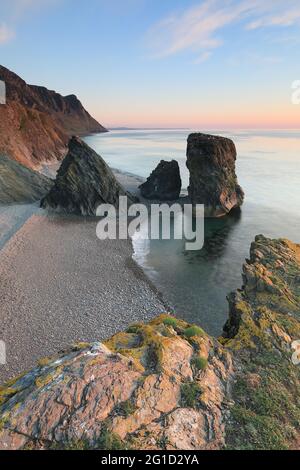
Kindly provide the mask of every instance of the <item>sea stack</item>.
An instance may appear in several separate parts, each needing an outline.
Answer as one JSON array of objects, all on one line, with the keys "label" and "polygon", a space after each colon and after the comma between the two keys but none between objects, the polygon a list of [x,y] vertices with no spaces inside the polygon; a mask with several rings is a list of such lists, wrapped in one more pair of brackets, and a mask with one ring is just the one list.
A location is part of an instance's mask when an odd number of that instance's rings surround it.
[{"label": "sea stack", "polygon": [[95,216],[97,208],[100,204],[111,204],[118,208],[120,196],[129,196],[129,201],[134,202],[134,197],[129,194],[125,190],[119,183],[111,170],[102,158],[78,137],[72,137],[69,143],[69,150],[58,171],[54,186],[49,193],[41,202],[41,207],[59,212],[69,213],[88,216]]},{"label": "sea stack", "polygon": [[188,136],[187,155],[187,166],[190,172],[190,182],[188,190],[191,201],[194,205],[199,204],[205,204],[205,217],[220,217],[226,215],[233,209],[238,208],[242,205],[244,197],[244,193],[242,189],[239,185],[235,171],[235,165],[237,153],[235,145],[233,141],[227,138],[199,133],[195,133]]},{"label": "sea stack", "polygon": [[148,199],[155,199],[159,200],[170,201],[175,200],[179,198],[182,184],[181,180],[179,167],[178,162],[174,160],[168,161],[161,160],[161,161],[156,168],[151,174],[148,178],[146,182],[141,185],[140,188],[142,196]]}]

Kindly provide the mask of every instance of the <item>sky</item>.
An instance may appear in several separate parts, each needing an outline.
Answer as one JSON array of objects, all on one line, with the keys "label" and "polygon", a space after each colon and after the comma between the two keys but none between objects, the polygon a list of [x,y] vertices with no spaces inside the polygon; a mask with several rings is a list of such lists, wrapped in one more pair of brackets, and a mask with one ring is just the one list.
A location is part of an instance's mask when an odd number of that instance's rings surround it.
[{"label": "sky", "polygon": [[300,105],[292,104],[292,84],[300,78],[300,0],[41,0],[0,0],[0,63],[18,74],[29,83],[42,85],[66,95],[75,93],[91,114],[107,127],[185,127],[197,129],[258,128],[300,128]]}]

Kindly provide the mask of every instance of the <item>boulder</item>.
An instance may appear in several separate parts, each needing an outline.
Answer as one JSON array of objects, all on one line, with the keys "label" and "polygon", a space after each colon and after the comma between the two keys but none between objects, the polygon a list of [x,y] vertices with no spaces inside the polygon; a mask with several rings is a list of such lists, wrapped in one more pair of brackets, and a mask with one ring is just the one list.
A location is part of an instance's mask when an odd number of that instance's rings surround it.
[{"label": "boulder", "polygon": [[54,186],[46,197],[41,202],[41,207],[54,210],[58,212],[62,212],[88,216],[95,216],[97,208],[100,204],[111,204],[118,208],[119,196],[128,196],[129,202],[133,202],[134,197],[129,194],[125,190],[119,183],[111,170],[102,158],[78,137],[72,137],[69,143],[69,150],[58,171]]},{"label": "boulder", "polygon": [[178,199],[180,195],[181,187],[181,180],[179,166],[176,160],[166,161],[162,160],[148,178],[146,182],[141,185],[140,188],[142,196],[148,199],[166,200],[169,201]]},{"label": "boulder", "polygon": [[238,183],[235,171],[235,165],[237,153],[233,141],[227,138],[199,133],[195,133],[188,136],[187,157],[187,166],[190,172],[190,182],[188,190],[189,196],[193,204],[205,204],[205,217],[218,217],[226,215],[233,209],[241,206],[244,198],[244,192]]}]

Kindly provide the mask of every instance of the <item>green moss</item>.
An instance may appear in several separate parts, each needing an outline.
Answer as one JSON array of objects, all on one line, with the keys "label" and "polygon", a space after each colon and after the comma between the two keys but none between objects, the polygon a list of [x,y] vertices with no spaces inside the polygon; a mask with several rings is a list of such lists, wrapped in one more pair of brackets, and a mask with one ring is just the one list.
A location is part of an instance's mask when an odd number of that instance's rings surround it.
[{"label": "green moss", "polygon": [[74,344],[72,348],[73,351],[79,351],[81,350],[90,348],[91,344],[87,342],[80,342],[75,344]]},{"label": "green moss", "polygon": [[197,370],[205,370],[208,364],[208,360],[205,358],[201,356],[195,356],[197,357],[193,357],[191,361],[191,365]]},{"label": "green moss", "polygon": [[260,416],[253,412],[238,405],[231,410],[232,421],[230,425],[227,429],[227,442],[229,442],[228,449],[233,448],[237,450],[284,450],[288,449],[287,436],[279,421],[274,420],[266,416]]},{"label": "green moss", "polygon": [[173,317],[168,317],[170,318],[165,318],[163,322],[163,324],[167,326],[176,327],[177,325],[177,320]]},{"label": "green moss", "polygon": [[[166,319],[175,318],[167,314],[163,314],[153,319],[149,324],[151,326],[155,328],[163,324]],[[189,325],[188,323],[183,320],[176,318],[176,331],[180,331],[186,329]]]},{"label": "green moss", "polygon": [[47,375],[44,376],[40,377],[39,377],[35,380],[35,384],[37,388],[39,388],[43,387],[47,385],[51,382],[53,381],[53,375],[51,374]]},{"label": "green moss", "polygon": [[122,350],[137,349],[140,345],[141,347],[141,335],[140,335],[136,333],[128,332],[128,329],[126,332],[122,332],[115,335],[110,339],[104,343],[107,347],[113,351],[118,352]]},{"label": "green moss", "polygon": [[134,334],[138,333],[139,330],[141,326],[138,324],[134,324],[130,326],[129,326],[126,331],[128,333]]},{"label": "green moss", "polygon": [[121,403],[117,406],[115,410],[118,414],[123,416],[127,418],[127,417],[131,415],[136,411],[136,407],[131,399],[128,399],[128,400]]},{"label": "green moss", "polygon": [[0,387],[0,406],[4,404],[5,402],[16,394],[21,390],[17,388],[8,387],[4,386],[5,387]]},{"label": "green moss", "polygon": [[[83,439],[82,440],[72,441],[71,441],[67,443],[51,443],[48,448],[48,450],[62,450],[67,451],[65,450],[76,451],[81,451],[90,450],[93,448],[92,447],[87,440]],[[30,448],[26,449],[30,451]]]},{"label": "green moss", "polygon": [[48,374],[37,377],[35,381],[35,384],[37,388],[41,388],[46,386],[55,380],[61,373],[63,368],[61,366],[54,369]]},{"label": "green moss", "polygon": [[119,436],[113,433],[105,426],[101,431],[101,433],[99,437],[96,441],[92,443],[87,439],[83,437],[82,439],[78,440],[73,440],[69,442],[55,442],[51,443],[48,447],[49,450],[72,450],[76,451],[95,450],[129,450],[130,446],[126,443],[121,440]]},{"label": "green moss", "polygon": [[199,406],[199,400],[202,393],[202,390],[198,383],[194,382],[189,382],[191,383],[185,383],[181,385],[181,404],[183,407],[196,408]]},{"label": "green moss", "polygon": [[100,450],[129,450],[129,445],[122,441],[119,436],[113,433],[107,428],[106,427],[102,429],[101,434],[98,440],[97,441],[96,448]]},{"label": "green moss", "polygon": [[203,337],[205,336],[205,333],[202,328],[198,327],[197,325],[194,325],[189,327],[184,330],[184,334],[187,338],[191,338],[196,336]]},{"label": "green moss", "polygon": [[49,365],[52,361],[52,359],[47,357],[45,358],[43,358],[38,361],[38,365],[42,367]]},{"label": "green moss", "polygon": [[268,333],[268,331],[275,320],[273,312],[266,307],[257,307],[256,311],[255,320],[250,305],[244,301],[240,301],[235,306],[235,313],[236,317],[241,319],[238,331],[235,338],[222,341],[222,344],[235,351],[248,349],[256,349],[258,344],[266,348],[271,348],[272,346]]},{"label": "green moss", "polygon": [[0,420],[0,432],[2,432],[2,431],[6,426],[8,422],[9,424],[9,413],[3,413],[5,414],[1,415]]},{"label": "green moss", "polygon": [[[242,449],[285,449],[291,446],[297,430],[300,426],[300,396],[299,369],[290,362],[290,354],[285,355],[283,350],[280,354],[277,349],[266,349],[261,345],[248,361],[243,360],[243,372],[238,377],[232,391],[232,398],[236,404],[232,410],[232,416],[226,431],[228,444],[231,448]],[[256,384],[251,379],[252,372],[260,378]],[[237,434],[236,429],[242,431]]]},{"label": "green moss", "polygon": [[6,382],[4,386],[2,387],[0,387],[0,391],[6,388],[8,388],[12,387],[21,379],[27,374],[25,373],[23,373]]}]

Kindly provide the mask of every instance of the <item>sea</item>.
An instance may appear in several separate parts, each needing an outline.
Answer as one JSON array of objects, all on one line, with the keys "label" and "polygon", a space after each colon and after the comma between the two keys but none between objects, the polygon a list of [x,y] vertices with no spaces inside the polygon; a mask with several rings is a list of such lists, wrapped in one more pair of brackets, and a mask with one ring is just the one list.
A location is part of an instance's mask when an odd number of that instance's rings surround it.
[{"label": "sea", "polygon": [[219,335],[228,316],[227,294],[242,286],[242,264],[249,255],[250,244],[258,233],[275,238],[288,238],[300,244],[300,130],[273,130],[155,129],[121,130],[113,130],[106,134],[95,134],[85,138],[86,143],[100,154],[112,168],[146,178],[161,160],[177,160],[180,167],[182,182],[182,193],[186,195],[189,179],[189,173],[186,167],[186,155],[187,137],[192,132],[203,132],[225,136],[233,139],[237,148],[237,173],[239,182],[245,192],[245,202],[240,213],[230,215],[220,219],[206,219],[205,224],[205,245],[200,251],[186,251],[184,241],[176,240],[133,240],[134,258],[164,297],[173,314],[189,322],[201,325],[209,334]]}]

